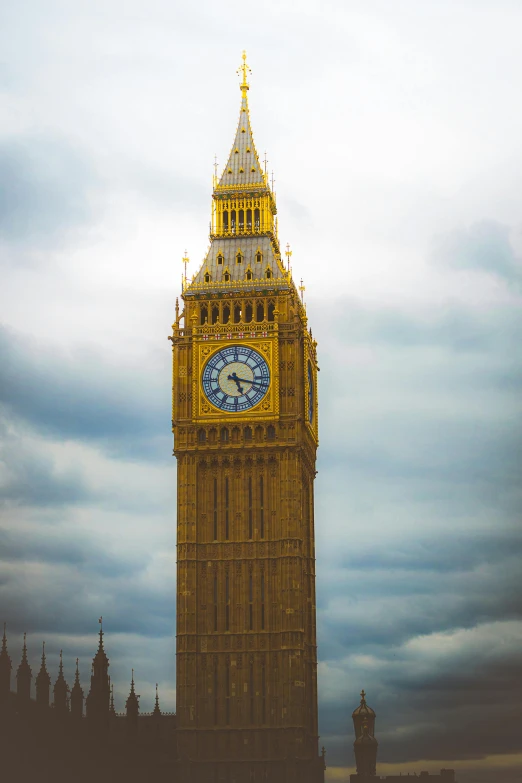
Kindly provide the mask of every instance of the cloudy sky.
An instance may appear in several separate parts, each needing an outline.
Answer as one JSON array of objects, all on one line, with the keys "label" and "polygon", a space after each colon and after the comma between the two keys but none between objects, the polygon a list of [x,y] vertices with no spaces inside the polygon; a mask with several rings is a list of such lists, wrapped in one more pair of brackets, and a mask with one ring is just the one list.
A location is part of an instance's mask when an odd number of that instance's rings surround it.
[{"label": "cloudy sky", "polygon": [[2,527],[0,533],[0,606],[8,624],[10,653],[16,667],[25,629],[35,675],[44,638],[53,677],[62,646],[69,680],[78,654],[85,687],[102,613],[118,708],[122,711],[133,666],[144,712],[151,709],[157,680],[164,710],[175,710],[175,467],[170,430],[170,331],[186,247],[193,274],[207,249],[214,154],[223,166],[235,133],[240,98],[236,70],[245,47],[252,68],[250,106],[257,147],[275,173],[281,244],[291,243],[294,279],[304,278],[308,314],[320,351],[320,454],[316,487],[320,733],[327,750],[328,780],[344,781],[353,767],[351,714],[363,686],[376,713],[380,774],[455,767],[460,783],[521,780],[521,557],[522,225],[520,192],[522,175],[522,7],[518,0],[350,0],[190,3],[144,0],[17,0],[0,8],[0,395]]}]

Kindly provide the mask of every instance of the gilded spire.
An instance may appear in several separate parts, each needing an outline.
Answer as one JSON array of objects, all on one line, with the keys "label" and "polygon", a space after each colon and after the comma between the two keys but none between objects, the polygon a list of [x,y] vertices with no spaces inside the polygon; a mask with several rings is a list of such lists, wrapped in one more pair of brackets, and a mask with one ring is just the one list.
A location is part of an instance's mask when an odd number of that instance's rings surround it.
[{"label": "gilded spire", "polygon": [[220,180],[215,189],[215,193],[227,188],[240,189],[251,188],[269,190],[267,177],[263,173],[255,146],[250,121],[247,96],[249,85],[247,81],[247,73],[251,72],[246,62],[246,52],[243,52],[243,64],[237,71],[242,77],[240,88],[242,93],[239,121],[233,145],[226,165]]},{"label": "gilded spire", "polygon": [[238,75],[242,75],[242,81],[240,87],[242,94],[242,96],[245,100],[247,96],[246,94],[249,89],[249,85],[247,81],[247,73],[251,74],[251,70],[247,63],[247,57],[246,52],[247,51],[243,50],[242,57],[243,63],[237,71]]}]

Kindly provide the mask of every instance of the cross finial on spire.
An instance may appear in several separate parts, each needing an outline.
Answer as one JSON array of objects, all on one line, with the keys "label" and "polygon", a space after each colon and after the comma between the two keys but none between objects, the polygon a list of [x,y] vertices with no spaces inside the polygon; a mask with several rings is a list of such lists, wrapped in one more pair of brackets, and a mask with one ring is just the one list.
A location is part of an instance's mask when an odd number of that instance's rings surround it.
[{"label": "cross finial on spire", "polygon": [[304,291],[306,290],[304,285],[303,284],[303,279],[301,278],[299,289],[301,297],[301,301],[304,302]]},{"label": "cross finial on spire", "polygon": [[246,52],[247,51],[243,50],[242,56],[243,64],[238,68],[237,73],[242,76],[242,82],[240,88],[242,92],[243,97],[246,98],[246,93],[249,89],[249,85],[247,81],[247,73],[251,74],[251,70],[247,63],[246,58]]},{"label": "cross finial on spire", "polygon": [[361,701],[364,702],[365,700],[365,694],[366,696],[364,689],[361,692]]}]

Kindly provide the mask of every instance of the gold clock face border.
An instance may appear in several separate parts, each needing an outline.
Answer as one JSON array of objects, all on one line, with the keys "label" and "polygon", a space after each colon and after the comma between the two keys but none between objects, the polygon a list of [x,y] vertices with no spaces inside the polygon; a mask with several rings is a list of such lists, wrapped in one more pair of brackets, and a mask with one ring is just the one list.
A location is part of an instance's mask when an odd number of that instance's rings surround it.
[{"label": "gold clock face border", "polygon": [[[279,364],[277,339],[271,338],[240,338],[242,339],[198,341],[194,345],[193,365],[195,369],[193,385],[193,419],[199,421],[211,421],[231,423],[249,421],[256,418],[267,420],[276,418],[279,413],[279,381],[277,369]],[[239,413],[223,411],[212,404],[204,394],[202,383],[203,370],[206,364],[215,353],[225,346],[240,345],[256,350],[265,360],[269,367],[271,381],[269,389],[266,394],[255,406]]]}]

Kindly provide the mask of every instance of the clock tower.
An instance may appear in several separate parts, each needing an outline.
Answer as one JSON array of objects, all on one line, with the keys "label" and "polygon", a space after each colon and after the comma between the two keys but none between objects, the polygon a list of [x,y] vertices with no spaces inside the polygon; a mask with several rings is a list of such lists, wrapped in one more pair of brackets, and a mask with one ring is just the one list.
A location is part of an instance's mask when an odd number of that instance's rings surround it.
[{"label": "clock tower", "polygon": [[210,247],[200,269],[190,281],[184,278],[181,313],[177,303],[173,334],[173,387],[172,410],[175,455],[177,459],[177,727],[181,779],[195,783],[266,781],[281,783],[321,783],[324,779],[324,756],[318,756],[317,679],[313,486],[318,438],[316,345],[308,328],[305,309],[289,271],[282,262],[278,238],[275,195],[260,164],[250,124],[246,57],[243,53],[240,115],[234,142],[221,178],[214,179]]}]

